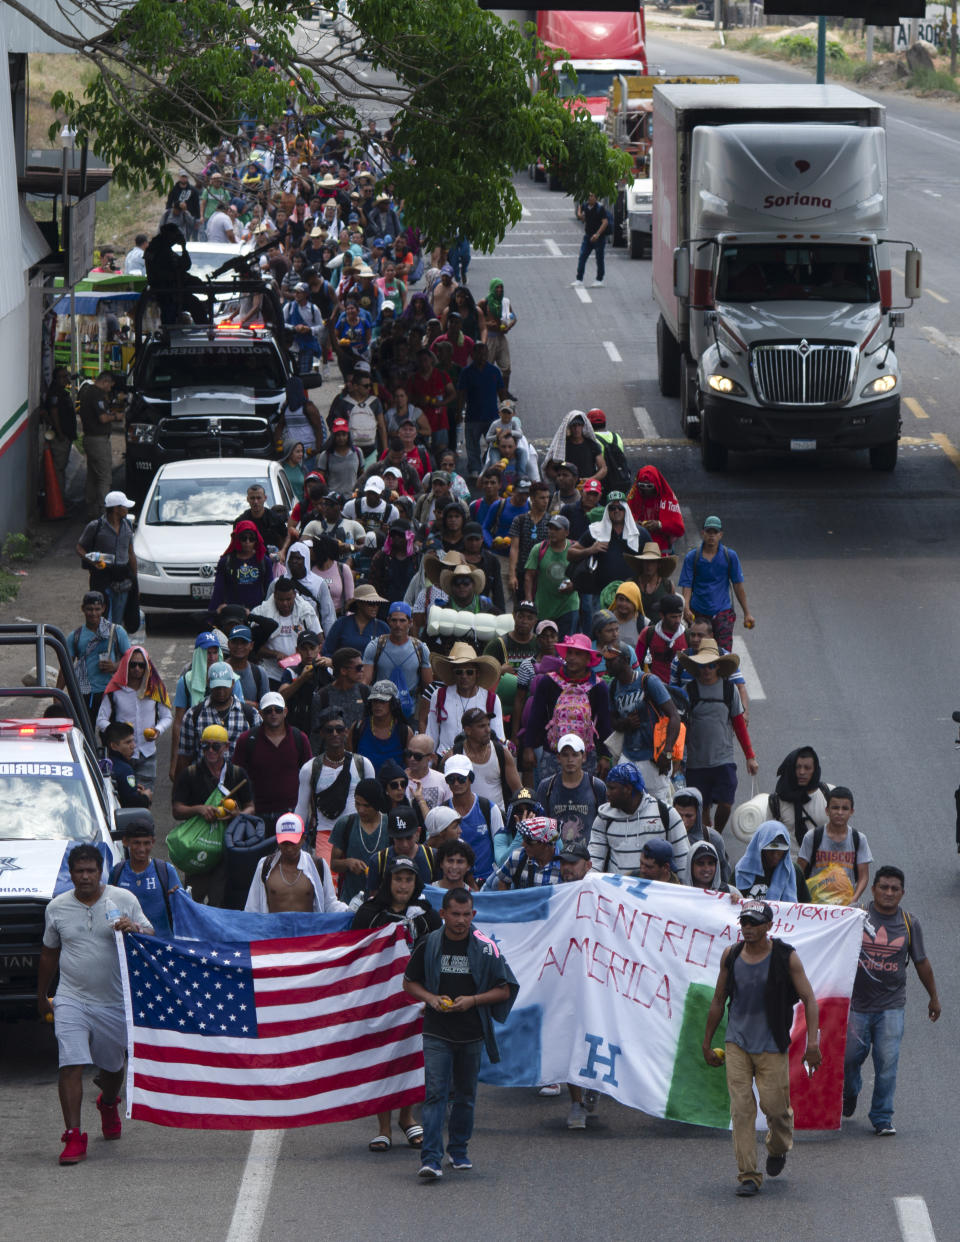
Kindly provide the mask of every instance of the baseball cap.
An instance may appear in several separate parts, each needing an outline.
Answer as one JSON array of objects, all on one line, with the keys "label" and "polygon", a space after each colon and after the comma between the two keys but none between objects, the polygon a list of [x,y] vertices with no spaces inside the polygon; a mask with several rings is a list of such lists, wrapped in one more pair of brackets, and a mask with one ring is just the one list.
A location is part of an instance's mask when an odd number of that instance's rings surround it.
[{"label": "baseball cap", "polygon": [[706,518],[703,524],[703,530],[723,530],[722,522],[719,516],[711,515]]},{"label": "baseball cap", "polygon": [[124,839],[135,836],[146,836],[155,837],[156,833],[155,823],[151,814],[146,811],[124,823],[122,834]]},{"label": "baseball cap", "polygon": [[402,472],[400,468],[396,466],[388,466],[383,469],[383,475],[384,479],[388,475],[394,476],[398,478],[402,478]]},{"label": "baseball cap", "polygon": [[559,628],[557,623],[555,620],[547,618],[539,622],[535,629],[535,634],[539,635],[547,629],[552,629],[558,633],[559,633]]},{"label": "baseball cap", "polygon": [[740,910],[739,920],[749,922],[757,925],[773,921],[773,911],[771,905],[758,900],[744,902]]},{"label": "baseball cap", "polygon": [[379,495],[383,493],[385,485],[381,476],[370,476],[363,485],[363,490],[373,492]]},{"label": "baseball cap", "polygon": [[405,838],[419,833],[419,826],[413,808],[402,806],[390,812],[388,823],[388,836]]},{"label": "baseball cap", "polygon": [[108,492],[103,503],[105,508],[120,507],[131,509],[135,508],[135,502],[127,497],[123,491],[116,490]]},{"label": "baseball cap", "polygon": [[514,486],[514,493],[521,491],[529,491],[532,485],[531,479],[521,476],[516,479]]},{"label": "baseball cap", "polygon": [[532,613],[536,616],[537,612],[537,608],[536,604],[528,600],[521,600],[516,605],[514,610],[515,614],[523,611]]},{"label": "baseball cap", "polygon": [[253,642],[253,637],[252,632],[249,626],[243,625],[236,625],[231,630],[228,637],[231,639],[240,639]]},{"label": "baseball cap", "polygon": [[579,478],[579,469],[575,464],[568,461],[561,461],[555,468],[558,470],[562,469],[571,472],[575,477]]},{"label": "baseball cap", "polygon": [[370,700],[381,701],[391,701],[399,696],[396,685],[391,681],[384,679],[375,682],[371,685],[368,697]]},{"label": "baseball cap", "polygon": [[547,526],[561,529],[568,532],[570,528],[569,520],[564,516],[560,514],[554,514],[548,521]]},{"label": "baseball cap", "polygon": [[[403,872],[410,872],[417,876],[418,873],[415,864],[408,858],[402,857],[393,859],[386,869],[388,874],[393,874]],[[394,831],[393,835],[407,835],[405,831],[403,834]]]},{"label": "baseball cap", "polygon": [[304,834],[304,823],[301,817],[292,811],[279,816],[276,821],[275,832],[277,842],[299,842]]},{"label": "baseball cap", "polygon": [[441,805],[430,810],[425,817],[425,828],[427,840],[444,832],[453,824],[459,822],[460,817],[452,807]]},{"label": "baseball cap", "polygon": [[475,774],[474,768],[468,757],[459,754],[451,756],[445,761],[443,771],[445,776],[453,775],[470,776]]},{"label": "baseball cap", "polygon": [[559,854],[560,861],[573,862],[584,860],[589,860],[590,856],[588,848],[582,841],[578,841],[568,844]]},{"label": "baseball cap", "polygon": [[300,281],[294,285],[294,292],[309,292],[309,286],[306,282]]},{"label": "baseball cap", "polygon": [[297,646],[317,646],[321,644],[322,639],[320,634],[314,631],[307,630],[300,633],[297,637]]},{"label": "baseball cap", "polygon": [[470,725],[478,722],[482,720],[487,720],[491,719],[491,714],[481,707],[472,707],[462,714],[461,721],[462,725]]},{"label": "baseball cap", "polygon": [[559,739],[556,749],[558,754],[567,746],[572,747],[576,752],[585,753],[586,749],[583,739],[577,735],[568,732]]},{"label": "baseball cap", "polygon": [[195,640],[195,649],[209,649],[219,647],[219,640],[216,634],[211,631],[206,631],[199,634]]},{"label": "baseball cap", "polygon": [[268,692],[262,696],[259,702],[259,707],[261,712],[270,707],[278,707],[282,709],[286,706],[284,699],[279,693],[275,692]]},{"label": "baseball cap", "polygon": [[235,675],[233,669],[226,663],[222,661],[217,661],[209,667],[207,681],[209,688],[226,687],[232,687]]},{"label": "baseball cap", "polygon": [[641,853],[661,865],[669,865],[672,871],[677,870],[672,847],[665,839],[652,839],[645,842],[642,848]]},{"label": "baseball cap", "polygon": [[602,493],[602,485],[600,481],[595,479],[589,479],[584,482],[582,489],[583,493],[589,493],[598,495]]},{"label": "baseball cap", "polygon": [[334,432],[349,431],[349,421],[342,418],[333,419],[331,426],[331,431]]}]

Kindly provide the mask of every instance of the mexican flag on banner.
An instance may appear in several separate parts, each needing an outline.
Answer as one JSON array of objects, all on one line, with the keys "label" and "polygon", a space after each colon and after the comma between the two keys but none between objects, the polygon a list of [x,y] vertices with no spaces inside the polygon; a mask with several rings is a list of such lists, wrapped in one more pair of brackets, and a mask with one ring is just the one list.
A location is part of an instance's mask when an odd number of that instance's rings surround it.
[{"label": "mexican flag on banner", "polygon": [[[592,873],[579,883],[500,893],[476,893],[474,928],[497,943],[520,982],[520,993],[506,1025],[496,1028],[502,1061],[485,1067],[480,1077],[490,1084],[524,1086],[566,1082],[597,1090],[650,1115],[726,1129],[730,1123],[725,1071],[706,1065],[700,1048],[723,949],[739,940],[738,907],[727,895],[639,879]],[[819,1002],[823,1066],[808,1078],[801,1059],[807,1041],[802,1005],[795,1010],[790,1051],[791,1097],[797,1129],[838,1129],[841,1122],[843,1063],[848,1008],[861,944],[863,912],[851,907],[772,903],[776,917],[770,934],[795,946]],[[428,888],[427,892],[438,908],[443,893]],[[723,1024],[712,1043],[723,1044]]]}]

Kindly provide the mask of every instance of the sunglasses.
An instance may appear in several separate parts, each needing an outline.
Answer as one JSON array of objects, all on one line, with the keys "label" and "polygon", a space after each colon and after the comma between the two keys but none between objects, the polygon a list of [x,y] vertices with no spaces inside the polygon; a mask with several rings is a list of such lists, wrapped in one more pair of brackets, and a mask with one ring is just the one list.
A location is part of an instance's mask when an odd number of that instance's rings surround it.
[{"label": "sunglasses", "polygon": [[404,750],[404,758],[407,759],[425,760],[431,758],[434,752],[417,752],[410,750]]},{"label": "sunglasses", "polygon": [[468,783],[469,778],[467,776],[456,774],[446,775],[446,783],[451,784]]},{"label": "sunglasses", "polygon": [[206,751],[210,750],[217,751],[224,749],[224,744],[216,742],[208,742],[206,743],[201,743],[201,750]]},{"label": "sunglasses", "polygon": [[256,536],[246,533],[239,536],[239,542],[246,542],[257,543]]},{"label": "sunglasses", "polygon": [[284,709],[278,706],[273,705],[267,707],[263,709],[263,714],[274,713],[282,713]]},{"label": "sunglasses", "polygon": [[398,788],[405,789],[408,785],[409,782],[405,779],[398,778],[388,782],[388,788]]},{"label": "sunglasses", "polygon": [[324,733],[333,734],[343,733],[347,731],[344,725],[326,725],[322,730]]},{"label": "sunglasses", "polygon": [[145,662],[140,662],[130,661],[127,668],[136,669],[146,669],[147,666]]}]

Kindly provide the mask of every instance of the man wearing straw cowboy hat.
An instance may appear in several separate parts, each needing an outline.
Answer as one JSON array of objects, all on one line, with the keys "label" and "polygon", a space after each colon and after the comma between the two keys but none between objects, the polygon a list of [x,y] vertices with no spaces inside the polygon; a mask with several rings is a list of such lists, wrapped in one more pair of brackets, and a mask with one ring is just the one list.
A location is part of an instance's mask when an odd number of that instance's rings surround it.
[{"label": "man wearing straw cowboy hat", "polygon": [[[425,558],[425,575],[432,582],[436,582],[437,588],[418,595],[414,610],[415,619],[421,622],[426,619],[428,593],[430,598],[430,603],[473,614],[495,614],[493,601],[482,593],[487,578],[483,569],[465,562],[461,553],[446,553],[443,563],[429,555]],[[458,557],[458,563],[451,564],[452,556]]]},{"label": "man wearing straw cowboy hat", "polygon": [[[732,654],[721,655],[717,644],[711,639],[703,639],[696,654],[685,652],[678,657],[680,667],[693,675],[686,688],[690,706],[687,728],[686,783],[700,791],[703,799],[703,823],[722,832],[729,817],[736,793],[737,771],[733,742],[735,734],[746,757],[748,773],[755,775],[759,767],[743,715],[743,708],[737,688],[729,679],[739,666],[739,656]],[[710,819],[710,807],[716,803],[715,822]]]},{"label": "man wearing straw cowboy hat", "polygon": [[478,656],[473,646],[463,642],[455,642],[447,656],[432,653],[431,662],[436,680],[441,683],[434,694],[429,709],[425,731],[435,741],[438,754],[446,755],[461,732],[464,714],[476,707],[489,715],[492,731],[501,742],[505,741],[501,704],[495,693],[500,675],[499,663],[491,656]]}]

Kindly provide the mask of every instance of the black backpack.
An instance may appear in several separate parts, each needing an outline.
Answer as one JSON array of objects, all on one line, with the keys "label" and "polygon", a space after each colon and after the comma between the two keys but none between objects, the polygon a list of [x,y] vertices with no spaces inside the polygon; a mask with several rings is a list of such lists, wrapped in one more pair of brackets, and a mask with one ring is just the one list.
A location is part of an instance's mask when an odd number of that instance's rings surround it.
[{"label": "black backpack", "polygon": [[614,491],[620,491],[626,494],[632,486],[633,480],[623,449],[616,441],[615,433],[599,432],[597,438],[600,444],[607,467],[607,473],[604,481],[604,496]]}]

